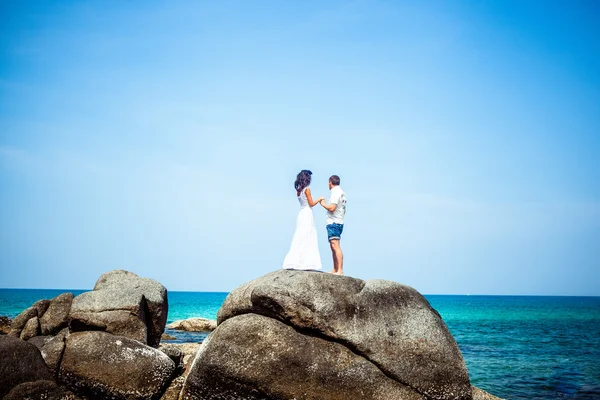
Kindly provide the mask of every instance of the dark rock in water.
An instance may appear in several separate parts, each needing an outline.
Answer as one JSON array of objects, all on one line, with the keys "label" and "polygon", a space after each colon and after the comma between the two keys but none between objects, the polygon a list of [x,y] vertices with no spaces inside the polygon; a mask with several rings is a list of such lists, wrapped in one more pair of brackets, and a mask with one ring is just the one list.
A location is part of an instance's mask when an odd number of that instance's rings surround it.
[{"label": "dark rock in water", "polygon": [[[407,286],[383,280],[364,281],[352,278],[316,272],[280,270],[247,283],[229,294],[218,314],[219,326],[201,351],[188,378],[188,382],[206,382],[193,369],[202,369],[203,359],[210,356],[210,364],[248,363],[248,357],[258,357],[263,349],[255,342],[243,353],[237,353],[238,358],[223,355],[217,350],[222,345],[220,337],[230,337],[231,333],[223,332],[234,328],[240,334],[238,324],[224,324],[227,320],[246,314],[259,314],[281,322],[305,336],[310,336],[339,344],[371,364],[394,383],[405,385],[418,394],[431,399],[472,399],[471,387],[465,363],[454,339],[439,315],[421,294]],[[216,382],[238,382],[235,369],[220,368],[210,374]],[[265,393],[278,386],[270,381],[242,381],[262,388]],[[298,346],[296,341],[280,343],[281,348]],[[288,374],[302,373],[287,366]],[[372,375],[362,375],[365,386]],[[258,324],[253,323],[251,327],[259,332]],[[327,376],[317,375],[322,381],[327,381]],[[295,393],[299,396],[303,393],[300,386]],[[311,398],[327,398],[314,393]],[[390,400],[396,397],[382,397]]]},{"label": "dark rock in water", "polygon": [[67,292],[60,295],[51,300],[48,308],[44,314],[40,317],[40,327],[42,335],[54,335],[68,325],[68,319],[74,295]]},{"label": "dark rock in water", "polygon": [[246,314],[225,320],[203,344],[188,376],[183,392],[183,399],[208,399],[212,398],[272,400],[285,399],[321,399],[341,400],[350,399],[363,400],[388,399],[420,400],[425,398],[407,386],[386,376],[376,365],[341,344],[321,338],[300,333],[292,327],[274,319],[254,314]]},{"label": "dark rock in water", "polygon": [[63,352],[65,347],[65,340],[69,333],[68,327],[61,331],[49,341],[45,343],[43,347],[40,349],[43,358],[51,372],[56,377],[58,372],[60,360],[62,359]]},{"label": "dark rock in water", "polygon": [[5,316],[0,316],[0,334],[7,334],[10,332],[10,328],[12,323],[12,320],[9,318]]},{"label": "dark rock in water", "polygon": [[66,345],[59,371],[59,380],[76,393],[95,398],[128,399],[146,399],[157,398],[167,387],[175,370],[175,364],[165,353],[134,340],[100,331],[71,333],[66,339]]},{"label": "dark rock in water", "polygon": [[41,352],[41,350],[43,346],[54,338],[53,336],[36,336],[27,340],[28,343],[32,344],[38,348]]},{"label": "dark rock in water", "polygon": [[41,380],[52,380],[52,375],[48,369],[39,351],[35,346],[17,338],[9,336],[0,336],[0,398],[6,396],[12,389],[21,384],[27,382],[33,382]]},{"label": "dark rock in water", "polygon": [[65,388],[59,386],[56,382],[48,380],[40,380],[33,382],[25,382],[13,388],[8,395],[3,398],[3,400],[43,399],[46,400],[61,400],[66,399],[67,395]]},{"label": "dark rock in water", "polygon": [[27,341],[28,340],[34,337],[39,335],[40,330],[39,325],[39,321],[37,317],[38,316],[35,316],[28,320],[20,334],[20,339]]},{"label": "dark rock in water", "polygon": [[173,336],[166,333],[164,333],[161,335],[161,339],[162,341],[167,340],[174,340],[177,338]]},{"label": "dark rock in water", "polygon": [[127,337],[143,342],[155,347],[160,343],[160,339],[165,327],[168,310],[167,291],[165,287],[152,279],[142,278],[130,272],[119,270],[109,272],[102,275],[97,282],[93,291],[83,293],[73,299],[70,314],[70,325],[71,331],[79,331],[100,330]]}]

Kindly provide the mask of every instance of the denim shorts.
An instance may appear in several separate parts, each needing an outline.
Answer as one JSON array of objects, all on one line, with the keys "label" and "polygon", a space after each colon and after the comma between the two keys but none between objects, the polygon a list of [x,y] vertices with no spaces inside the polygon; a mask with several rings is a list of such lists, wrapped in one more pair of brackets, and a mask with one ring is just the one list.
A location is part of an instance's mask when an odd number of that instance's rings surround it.
[{"label": "denim shorts", "polygon": [[328,240],[340,240],[340,237],[342,233],[344,225],[343,224],[331,223],[333,224],[326,225],[326,227],[328,235]]}]

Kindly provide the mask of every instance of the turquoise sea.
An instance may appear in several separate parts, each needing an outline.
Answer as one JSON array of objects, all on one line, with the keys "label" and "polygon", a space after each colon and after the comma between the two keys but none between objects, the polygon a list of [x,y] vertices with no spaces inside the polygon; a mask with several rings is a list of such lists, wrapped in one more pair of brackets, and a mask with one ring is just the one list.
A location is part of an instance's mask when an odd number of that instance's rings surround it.
[{"label": "turquoise sea", "polygon": [[[429,302],[439,312],[461,348],[473,384],[499,397],[510,399],[600,399],[600,297],[491,296],[427,295]],[[228,293],[184,292],[169,292],[169,311],[168,322],[193,317],[216,319],[216,313]],[[39,299],[50,299],[68,290],[46,290],[0,289],[0,314],[13,318]],[[203,339],[201,334],[189,334],[167,331],[181,341],[193,341]],[[77,295],[83,291],[70,291]]]}]

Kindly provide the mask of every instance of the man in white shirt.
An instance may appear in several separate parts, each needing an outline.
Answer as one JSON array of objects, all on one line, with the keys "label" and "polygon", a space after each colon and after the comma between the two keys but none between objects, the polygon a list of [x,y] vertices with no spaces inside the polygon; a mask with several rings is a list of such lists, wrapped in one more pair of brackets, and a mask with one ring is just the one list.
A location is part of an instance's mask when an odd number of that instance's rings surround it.
[{"label": "man in white shirt", "polygon": [[336,175],[332,175],[329,179],[329,188],[331,192],[328,205],[323,198],[320,203],[327,211],[327,226],[326,224],[331,251],[332,249],[333,263],[334,267],[332,273],[336,274],[343,275],[343,254],[340,245],[340,238],[343,230],[344,218],[346,211],[346,196],[343,190],[339,187],[340,183],[340,178]]}]

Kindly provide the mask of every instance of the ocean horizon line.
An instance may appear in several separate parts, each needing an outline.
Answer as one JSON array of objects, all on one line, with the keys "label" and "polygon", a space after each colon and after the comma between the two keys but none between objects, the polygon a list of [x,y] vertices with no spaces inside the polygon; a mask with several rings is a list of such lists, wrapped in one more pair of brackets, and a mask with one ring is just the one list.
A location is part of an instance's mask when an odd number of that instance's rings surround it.
[{"label": "ocean horizon line", "polygon": [[[561,297],[584,298],[599,298],[600,295],[558,294],[512,294],[508,293],[500,294],[470,293],[420,293],[424,296],[454,296],[477,297]],[[93,290],[93,288],[87,288],[83,289],[79,288],[35,288],[13,287],[0,287],[0,290],[29,290],[33,291],[37,290],[42,291],[67,291],[84,292]],[[168,292],[185,293],[203,293],[226,294],[230,293],[232,291],[207,290],[209,291],[199,290],[173,290],[167,288]]]}]

